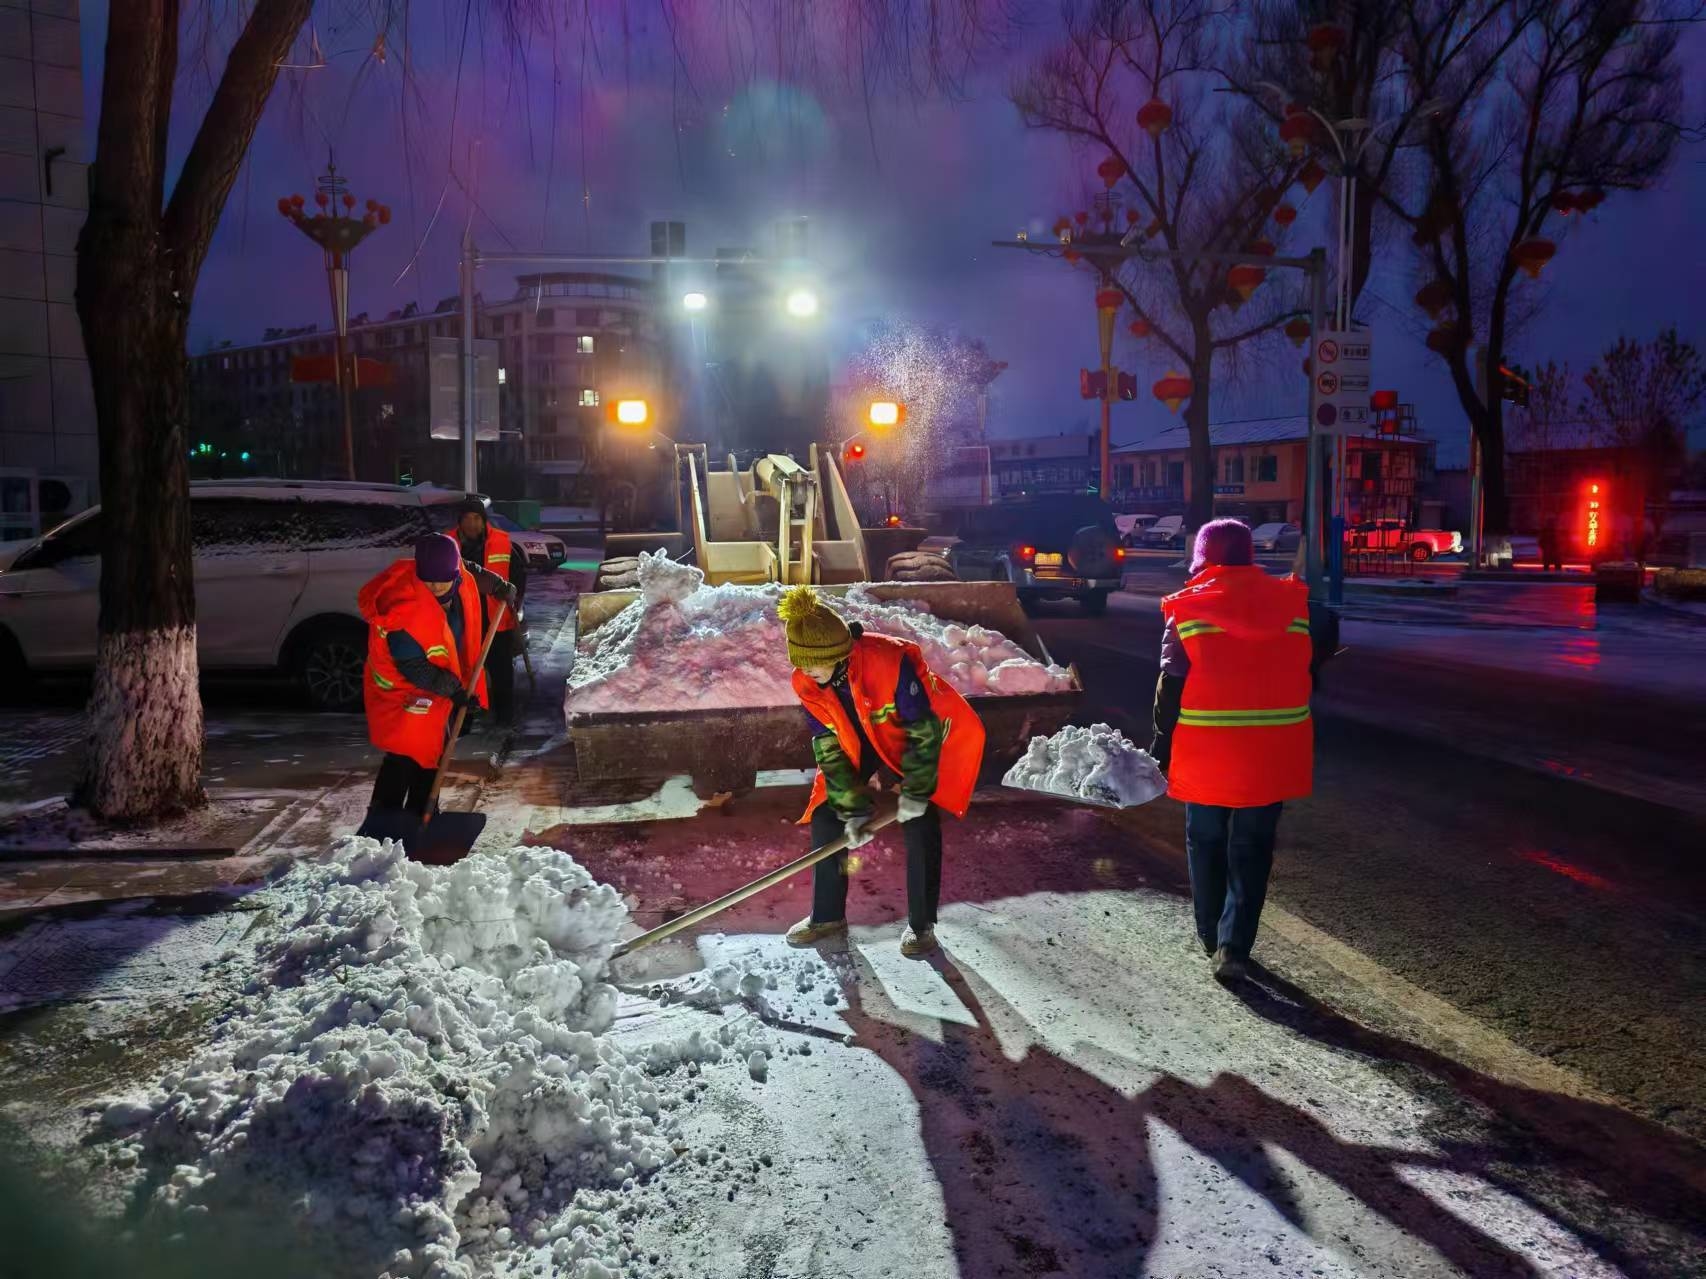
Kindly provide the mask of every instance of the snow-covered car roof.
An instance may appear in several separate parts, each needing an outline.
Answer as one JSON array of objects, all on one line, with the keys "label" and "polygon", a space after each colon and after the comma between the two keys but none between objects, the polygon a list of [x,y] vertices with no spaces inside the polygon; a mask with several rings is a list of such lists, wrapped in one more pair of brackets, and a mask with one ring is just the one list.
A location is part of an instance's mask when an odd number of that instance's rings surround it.
[{"label": "snow-covered car roof", "polygon": [[330,501],[402,505],[421,505],[421,497],[411,488],[390,484],[341,481],[246,478],[242,479],[191,481],[190,488],[192,498],[216,496],[239,497],[288,498],[311,501]]}]

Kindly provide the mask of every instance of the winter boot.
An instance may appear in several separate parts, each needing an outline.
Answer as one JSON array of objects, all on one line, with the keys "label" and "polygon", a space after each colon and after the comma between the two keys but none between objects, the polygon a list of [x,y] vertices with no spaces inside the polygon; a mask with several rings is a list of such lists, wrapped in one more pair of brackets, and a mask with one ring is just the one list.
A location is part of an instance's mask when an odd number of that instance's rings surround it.
[{"label": "winter boot", "polygon": [[809,916],[790,929],[785,936],[785,941],[792,947],[807,947],[827,937],[846,932],[847,924],[845,920],[814,922]]},{"label": "winter boot", "polygon": [[937,941],[932,927],[919,932],[908,926],[904,932],[900,945],[901,953],[907,957],[918,957],[937,950]]},{"label": "winter boot", "polygon": [[1245,960],[1231,951],[1228,947],[1222,946],[1214,954],[1212,970],[1214,978],[1225,986],[1245,980],[1249,974]]}]

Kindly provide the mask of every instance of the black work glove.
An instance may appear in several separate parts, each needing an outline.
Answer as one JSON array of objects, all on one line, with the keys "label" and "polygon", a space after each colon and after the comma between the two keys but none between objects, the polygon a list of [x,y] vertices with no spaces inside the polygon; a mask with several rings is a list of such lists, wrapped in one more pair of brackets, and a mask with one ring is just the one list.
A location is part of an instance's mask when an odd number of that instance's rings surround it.
[{"label": "black work glove", "polygon": [[454,709],[461,710],[468,708],[476,700],[465,689],[459,688],[450,699]]},{"label": "black work glove", "polygon": [[516,585],[512,582],[505,581],[497,593],[498,597],[512,614],[519,610],[520,592]]}]

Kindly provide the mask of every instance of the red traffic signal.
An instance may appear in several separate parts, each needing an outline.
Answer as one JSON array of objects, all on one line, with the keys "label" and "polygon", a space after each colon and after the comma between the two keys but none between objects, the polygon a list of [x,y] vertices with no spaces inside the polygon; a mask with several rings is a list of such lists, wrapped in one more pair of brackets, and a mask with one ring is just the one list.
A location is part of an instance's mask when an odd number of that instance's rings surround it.
[{"label": "red traffic signal", "polygon": [[1105,371],[1080,369],[1080,397],[1087,400],[1104,398],[1107,391],[1107,380]]},{"label": "red traffic signal", "polygon": [[848,445],[844,452],[844,459],[850,463],[863,461],[866,455],[866,446],[858,441]]},{"label": "red traffic signal", "polygon": [[1137,383],[1134,375],[1126,372],[1120,372],[1117,377],[1117,398],[1123,401],[1134,401],[1137,397]]}]

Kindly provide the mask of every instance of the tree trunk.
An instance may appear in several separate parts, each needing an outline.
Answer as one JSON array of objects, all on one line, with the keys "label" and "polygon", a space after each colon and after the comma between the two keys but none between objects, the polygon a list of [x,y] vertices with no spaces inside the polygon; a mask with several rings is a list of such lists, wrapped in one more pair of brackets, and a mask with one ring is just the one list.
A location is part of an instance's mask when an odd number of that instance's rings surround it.
[{"label": "tree trunk", "polygon": [[173,296],[172,275],[153,237],[92,209],[80,244],[77,293],[97,413],[103,519],[99,638],[89,714],[89,747],[75,800],[109,820],[136,821],[175,813],[202,803],[203,716],[199,698],[184,420],[186,303]]},{"label": "tree trunk", "polygon": [[1508,535],[1511,531],[1509,505],[1506,477],[1505,440],[1501,398],[1496,390],[1489,390],[1485,414],[1478,425],[1481,446],[1483,523],[1486,534]]},{"label": "tree trunk", "polygon": [[[1193,360],[1190,367],[1193,393],[1186,409],[1190,454],[1190,497],[1187,516],[1187,526],[1194,531],[1213,518],[1215,473],[1213,449],[1210,432],[1210,380],[1212,368],[1212,353]],[[1206,333],[1198,338],[1197,351],[1211,350]]]}]

